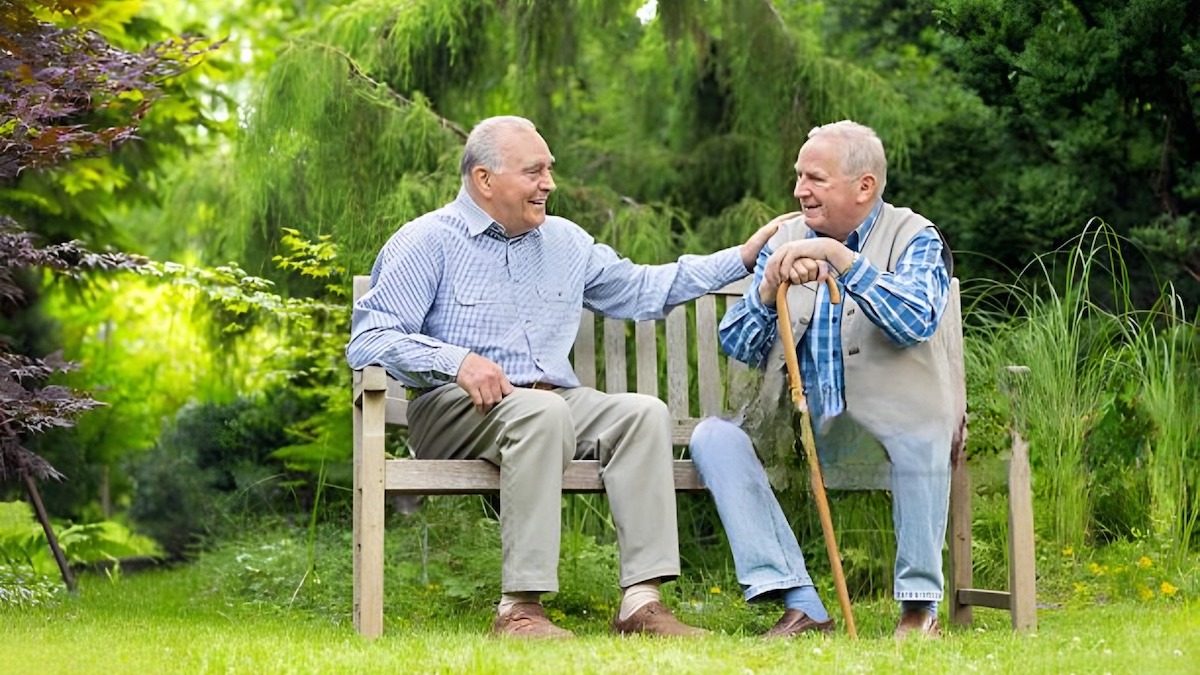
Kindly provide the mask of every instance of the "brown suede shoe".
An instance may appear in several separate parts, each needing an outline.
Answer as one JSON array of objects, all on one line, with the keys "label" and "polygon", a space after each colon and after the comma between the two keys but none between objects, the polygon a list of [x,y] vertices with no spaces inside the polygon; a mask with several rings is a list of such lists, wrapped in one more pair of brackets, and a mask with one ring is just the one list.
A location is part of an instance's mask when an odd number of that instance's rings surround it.
[{"label": "brown suede shoe", "polygon": [[698,636],[707,635],[709,631],[689,626],[679,621],[667,607],[658,601],[653,601],[639,609],[623,621],[618,618],[614,618],[612,629],[614,633],[626,635],[638,634],[660,636]]},{"label": "brown suede shoe", "polygon": [[903,639],[914,632],[922,637],[937,638],[941,636],[939,623],[936,615],[924,610],[904,611],[894,631],[894,638]]},{"label": "brown suede shoe", "polygon": [[823,635],[831,634],[834,629],[834,620],[830,618],[823,622],[817,622],[802,611],[795,609],[786,609],[782,616],[776,623],[763,637],[772,639],[779,638],[789,638],[799,636],[804,633],[817,632]]},{"label": "brown suede shoe", "polygon": [[548,619],[541,603],[517,603],[505,614],[496,618],[492,626],[492,634],[496,636],[530,639],[558,639],[575,637],[572,632],[556,626]]}]

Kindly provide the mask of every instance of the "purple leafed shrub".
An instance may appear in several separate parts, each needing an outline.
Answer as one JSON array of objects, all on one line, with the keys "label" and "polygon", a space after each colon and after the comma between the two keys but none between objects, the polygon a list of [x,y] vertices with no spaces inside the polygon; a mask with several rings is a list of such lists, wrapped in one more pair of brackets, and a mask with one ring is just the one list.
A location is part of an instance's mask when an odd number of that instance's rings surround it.
[{"label": "purple leafed shrub", "polygon": [[[39,456],[23,447],[21,438],[56,427],[70,426],[79,414],[100,404],[88,396],[61,386],[43,384],[53,374],[70,370],[74,366],[55,354],[40,359],[12,353],[8,342],[0,334],[0,481],[18,475],[22,467],[37,478],[61,478],[57,471]],[[92,253],[73,242],[41,247],[9,217],[0,215],[0,308],[7,313],[22,304],[24,296],[13,275],[17,269],[39,267],[74,276],[89,270],[133,269],[145,262],[140,258],[121,253]]]},{"label": "purple leafed shrub", "polygon": [[183,38],[157,43],[136,54],[114,48],[96,33],[71,27],[63,28],[37,19],[30,8],[36,4],[57,12],[78,13],[87,11],[92,2],[55,0],[26,1],[0,0],[0,23],[6,27],[0,35],[0,125],[0,180],[14,178],[24,169],[49,167],[70,159],[100,154],[135,136],[139,124],[158,90],[158,83],[189,68],[206,49],[198,47],[199,38]]},{"label": "purple leafed shrub", "polygon": [[[38,170],[76,158],[102,154],[132,138],[164,79],[188,69],[207,49],[195,38],[183,38],[155,44],[136,54],[115,48],[96,33],[69,26],[62,27],[38,19],[35,9],[65,16],[86,14],[95,3],[91,0],[0,0],[0,129],[0,186],[13,181],[25,169]],[[78,415],[100,404],[87,395],[45,382],[51,375],[74,367],[55,355],[39,358],[13,353],[11,343],[0,334],[0,481],[26,473],[38,478],[62,476],[41,457],[23,447],[21,439],[54,427],[71,426]],[[14,219],[0,213],[0,309],[7,317],[23,309],[23,294],[15,279],[18,270],[43,267],[72,277],[90,270],[130,269],[145,261],[123,253],[92,253],[75,241],[41,246]]]}]

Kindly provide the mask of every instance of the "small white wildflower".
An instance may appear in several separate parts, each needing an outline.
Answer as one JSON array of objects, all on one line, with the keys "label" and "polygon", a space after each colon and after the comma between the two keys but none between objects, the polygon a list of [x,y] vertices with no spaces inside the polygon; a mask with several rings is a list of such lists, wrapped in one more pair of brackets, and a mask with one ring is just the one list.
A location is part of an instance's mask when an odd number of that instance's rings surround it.
[{"label": "small white wildflower", "polygon": [[1113,652],[1112,651],[1111,649],[1109,649],[1105,648],[1102,653],[1107,656],[1111,656]]},{"label": "small white wildflower", "polygon": [[989,660],[993,660],[996,658],[995,657],[994,653],[990,653],[985,657]]},{"label": "small white wildflower", "polygon": [[819,647],[815,647],[811,650],[813,654],[818,656],[822,655],[822,651]]},{"label": "small white wildflower", "polygon": [[1183,652],[1179,649],[1175,649],[1172,653],[1176,656],[1182,656]]}]

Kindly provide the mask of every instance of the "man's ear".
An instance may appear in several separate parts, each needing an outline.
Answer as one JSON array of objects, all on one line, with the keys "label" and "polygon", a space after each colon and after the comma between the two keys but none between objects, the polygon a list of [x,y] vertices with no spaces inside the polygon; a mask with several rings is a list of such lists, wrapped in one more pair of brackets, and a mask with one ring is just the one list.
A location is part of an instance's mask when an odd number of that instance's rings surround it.
[{"label": "man's ear", "polygon": [[858,180],[856,199],[856,203],[865,203],[874,199],[876,192],[878,180],[872,173],[866,173]]},{"label": "man's ear", "polygon": [[476,190],[480,195],[490,198],[492,190],[491,182],[493,175],[491,171],[483,166],[475,166],[471,171],[471,178]]}]

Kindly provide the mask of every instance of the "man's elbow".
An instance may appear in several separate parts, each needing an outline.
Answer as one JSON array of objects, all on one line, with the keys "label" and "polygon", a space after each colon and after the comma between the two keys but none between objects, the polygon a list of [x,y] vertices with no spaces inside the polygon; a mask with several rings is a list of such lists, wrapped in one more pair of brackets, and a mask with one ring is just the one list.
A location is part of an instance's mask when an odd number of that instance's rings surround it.
[{"label": "man's elbow", "polygon": [[900,348],[909,348],[927,342],[932,339],[936,332],[937,324],[926,324],[921,326],[911,327],[907,330],[899,332],[890,333],[889,337],[893,344]]},{"label": "man's elbow", "polygon": [[375,339],[375,331],[356,331],[352,334],[345,351],[347,362],[352,370],[357,370],[372,365],[380,364],[378,349],[374,347]]}]

